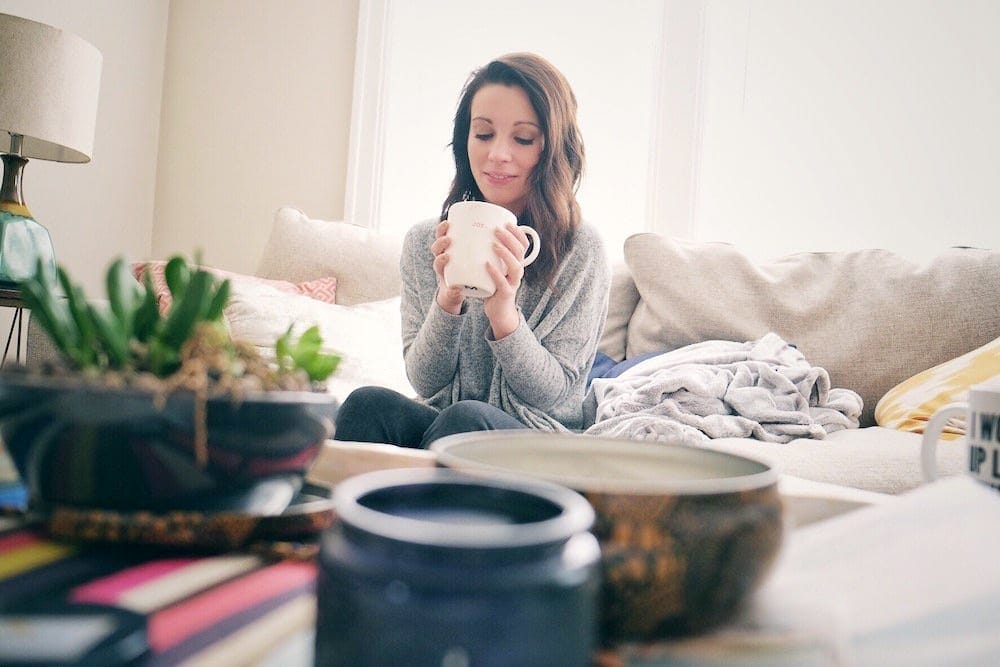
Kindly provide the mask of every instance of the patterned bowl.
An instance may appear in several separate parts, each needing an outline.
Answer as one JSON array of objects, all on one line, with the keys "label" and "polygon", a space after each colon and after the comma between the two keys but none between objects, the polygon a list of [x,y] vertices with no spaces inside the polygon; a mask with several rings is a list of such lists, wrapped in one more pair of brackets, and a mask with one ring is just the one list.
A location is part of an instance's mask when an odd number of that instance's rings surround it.
[{"label": "patterned bowl", "polygon": [[[264,480],[290,476],[301,479],[331,432],[336,399],[325,393],[284,391],[249,393],[237,401],[229,396],[210,398],[201,407],[192,391],[174,391],[162,397],[134,388],[109,388],[70,377],[51,377],[8,371],[0,375],[0,434],[35,507],[66,505],[114,509],[166,510],[224,506],[228,496],[238,504],[257,503],[262,494],[249,492]],[[269,511],[279,513],[285,508],[274,502]],[[198,423],[204,424],[203,439],[198,438]]]},{"label": "patterned bowl", "polygon": [[440,465],[479,474],[518,473],[555,482],[583,493],[597,514],[594,530],[602,548],[601,639],[606,646],[626,641],[646,641],[707,630],[732,617],[765,577],[778,552],[784,532],[783,505],[777,489],[778,473],[766,464],[730,454],[687,446],[536,432],[526,430],[458,434],[443,438],[432,445]]}]

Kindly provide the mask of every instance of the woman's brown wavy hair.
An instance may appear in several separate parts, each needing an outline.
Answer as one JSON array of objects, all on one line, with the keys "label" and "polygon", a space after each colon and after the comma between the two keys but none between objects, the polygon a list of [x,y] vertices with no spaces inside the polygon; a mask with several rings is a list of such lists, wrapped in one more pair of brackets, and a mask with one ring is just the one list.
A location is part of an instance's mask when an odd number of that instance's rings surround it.
[{"label": "woman's brown wavy hair", "polygon": [[529,177],[529,192],[525,209],[517,222],[534,227],[541,239],[540,254],[534,263],[526,268],[525,279],[531,282],[542,281],[550,285],[561,260],[581,222],[580,208],[575,196],[584,170],[584,148],[576,117],[577,105],[575,96],[565,77],[546,60],[532,53],[514,53],[502,56],[473,72],[463,89],[454,118],[454,126],[451,144],[456,172],[450,191],[442,207],[441,220],[445,219],[451,204],[464,199],[484,199],[471,171],[467,147],[471,121],[471,106],[474,95],[485,85],[496,84],[518,87],[525,91],[540,121],[544,142],[541,157]]}]

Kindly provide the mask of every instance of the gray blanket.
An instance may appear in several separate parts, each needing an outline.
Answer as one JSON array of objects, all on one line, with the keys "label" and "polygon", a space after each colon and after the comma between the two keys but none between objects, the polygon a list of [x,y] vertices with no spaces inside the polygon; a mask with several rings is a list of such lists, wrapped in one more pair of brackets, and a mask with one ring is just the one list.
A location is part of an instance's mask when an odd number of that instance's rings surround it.
[{"label": "gray blanket", "polygon": [[585,432],[592,435],[696,444],[709,438],[746,437],[772,442],[787,442],[797,438],[823,438],[832,431],[857,427],[862,408],[861,396],[848,389],[832,388],[827,370],[811,365],[797,349],[772,332],[757,340],[748,342],[708,341],[683,347],[643,361],[616,378],[594,379],[585,403],[593,424]]}]

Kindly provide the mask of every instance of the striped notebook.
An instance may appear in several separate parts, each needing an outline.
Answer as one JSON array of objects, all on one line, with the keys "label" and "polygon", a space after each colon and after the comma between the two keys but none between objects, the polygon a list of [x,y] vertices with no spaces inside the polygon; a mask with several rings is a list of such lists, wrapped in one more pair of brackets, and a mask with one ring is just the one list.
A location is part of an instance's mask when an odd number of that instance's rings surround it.
[{"label": "striped notebook", "polygon": [[264,658],[293,636],[311,633],[315,622],[315,563],[306,561],[273,561],[249,554],[197,555],[144,548],[78,544],[56,541],[35,530],[10,525],[0,532],[0,637],[0,663],[46,660],[65,664],[84,660],[103,663],[141,660],[143,664],[164,665],[181,663],[226,664],[253,662]]}]

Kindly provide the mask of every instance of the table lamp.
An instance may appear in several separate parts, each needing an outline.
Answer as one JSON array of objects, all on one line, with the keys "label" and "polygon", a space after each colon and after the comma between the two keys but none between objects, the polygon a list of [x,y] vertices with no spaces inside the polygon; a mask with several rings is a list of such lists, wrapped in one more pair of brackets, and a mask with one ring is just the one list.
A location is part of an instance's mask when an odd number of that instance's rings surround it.
[{"label": "table lamp", "polygon": [[89,162],[94,139],[102,59],[99,50],[78,36],[47,25],[15,16],[0,13],[0,151],[3,164],[3,179],[0,188],[0,286],[9,287],[35,275],[39,261],[55,276],[55,261],[51,238],[47,229],[34,220],[24,201],[21,190],[22,173],[29,158],[75,163]]}]

